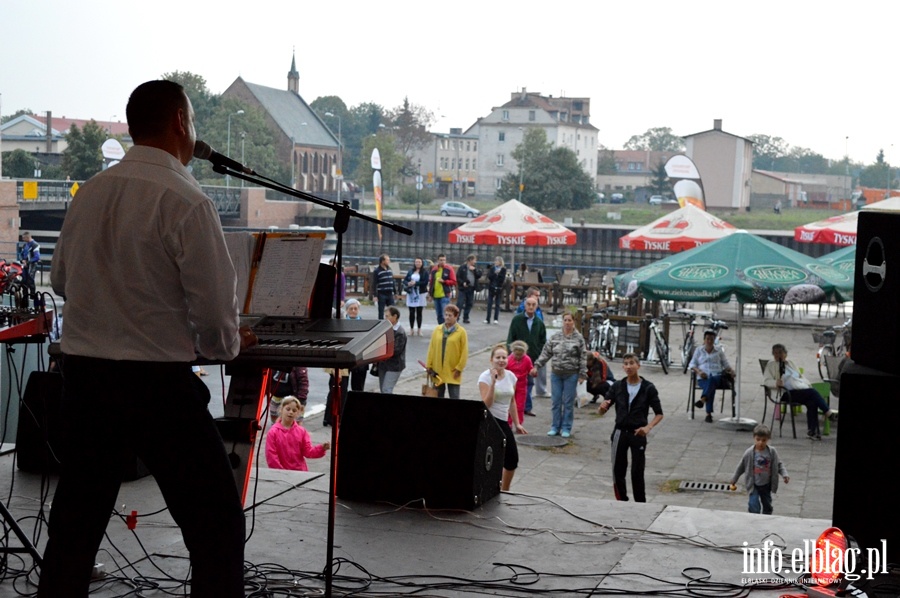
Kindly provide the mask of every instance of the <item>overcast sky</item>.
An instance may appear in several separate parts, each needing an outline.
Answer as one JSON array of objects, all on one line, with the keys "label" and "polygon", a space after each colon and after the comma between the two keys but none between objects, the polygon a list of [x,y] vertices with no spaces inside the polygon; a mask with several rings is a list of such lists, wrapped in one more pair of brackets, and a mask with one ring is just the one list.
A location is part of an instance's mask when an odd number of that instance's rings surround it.
[{"label": "overcast sky", "polygon": [[0,0],[0,107],[4,116],[22,108],[73,118],[124,120],[126,98],[137,84],[177,69],[203,75],[213,93],[221,93],[238,75],[253,83],[285,89],[292,49],[296,48],[301,94],[308,103],[322,95],[339,95],[350,107],[369,100],[391,109],[407,97],[440,117],[433,130],[467,127],[522,88],[546,94],[588,97],[601,144],[614,149],[651,127],[670,127],[678,136],[711,129],[714,118],[722,118],[725,131],[742,136],[765,133],[839,161],[848,147],[851,159],[871,163],[881,147],[891,163],[900,163],[900,128],[897,117],[897,26],[900,2],[811,2],[792,0],[741,2],[579,0],[563,3],[455,0],[451,2],[333,0],[326,2],[270,0],[201,2],[161,0],[152,3],[103,0]]}]

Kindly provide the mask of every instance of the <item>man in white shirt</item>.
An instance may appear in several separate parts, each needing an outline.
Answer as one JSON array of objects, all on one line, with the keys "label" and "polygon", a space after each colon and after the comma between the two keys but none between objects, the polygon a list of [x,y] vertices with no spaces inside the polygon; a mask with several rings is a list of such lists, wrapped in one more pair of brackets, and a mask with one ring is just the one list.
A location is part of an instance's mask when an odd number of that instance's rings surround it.
[{"label": "man in white shirt", "polygon": [[243,597],[243,547],[245,527],[242,507],[225,448],[207,408],[210,392],[189,367],[198,352],[209,359],[230,360],[256,340],[250,329],[239,328],[235,275],[215,208],[185,167],[193,157],[195,138],[192,105],[179,84],[167,81],[148,81],[134,90],[126,107],[129,129],[135,144],[119,164],[86,181],[71,204],[55,250],[51,278],[54,291],[64,297],[65,333],[61,339],[64,392],[63,413],[71,431],[63,455],[63,467],[49,519],[49,539],[43,559],[38,597],[87,596],[94,559],[116,501],[122,478],[122,454],[137,454],[155,478],[190,553],[192,571],[191,596]]},{"label": "man in white shirt", "polygon": [[697,376],[697,382],[701,389],[701,398],[695,403],[695,407],[700,408],[706,405],[706,416],[705,421],[710,424],[713,420],[712,414],[715,393],[717,389],[727,385],[725,376],[733,377],[734,373],[722,348],[715,346],[716,332],[712,330],[705,330],[703,339],[705,343],[696,349],[689,366]]}]

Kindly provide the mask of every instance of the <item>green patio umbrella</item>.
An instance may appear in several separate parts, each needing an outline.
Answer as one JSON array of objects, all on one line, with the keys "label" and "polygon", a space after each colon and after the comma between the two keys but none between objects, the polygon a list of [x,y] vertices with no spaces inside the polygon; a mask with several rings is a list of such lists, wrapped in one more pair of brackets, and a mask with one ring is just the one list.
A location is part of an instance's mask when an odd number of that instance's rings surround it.
[{"label": "green patio umbrella", "polygon": [[[670,255],[654,263],[615,277],[615,287],[620,296],[632,297],[638,294],[653,300],[727,302],[734,297],[741,304],[789,304],[816,303],[832,300],[846,301],[852,299],[853,276],[791,249],[739,230],[734,234],[681,253]],[[737,354],[738,373],[736,417],[719,420],[727,425],[743,428],[751,427],[757,423],[740,417],[740,400],[742,309],[738,309]]]},{"label": "green patio umbrella", "polygon": [[856,245],[851,245],[837,250],[820,257],[818,261],[826,264],[850,276],[851,280],[853,279],[855,272]]}]

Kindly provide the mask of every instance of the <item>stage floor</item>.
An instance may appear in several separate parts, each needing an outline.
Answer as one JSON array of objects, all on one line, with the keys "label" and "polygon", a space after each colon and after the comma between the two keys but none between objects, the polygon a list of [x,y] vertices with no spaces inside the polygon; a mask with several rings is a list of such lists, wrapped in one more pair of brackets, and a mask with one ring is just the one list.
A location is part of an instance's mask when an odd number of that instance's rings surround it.
[{"label": "stage floor", "polygon": [[[746,572],[745,546],[760,547],[769,539],[785,554],[782,575],[793,579],[789,555],[831,525],[827,520],[752,514],[654,503],[640,504],[572,496],[504,493],[474,511],[434,511],[384,504],[337,501],[334,556],[341,561],[334,578],[335,596],[351,590],[392,595],[413,594],[432,596],[489,595],[524,596],[539,591],[561,596],[594,591],[601,593],[662,592],[688,596],[688,589],[709,596],[737,595],[730,589],[776,576],[770,573]],[[282,595],[321,595],[326,555],[328,496],[327,475],[262,469],[248,494],[247,531],[247,594],[260,587],[284,588]],[[166,512],[139,521],[133,534],[119,518],[112,518],[98,560],[106,577],[91,596],[106,597],[126,595],[132,587],[129,581],[142,574],[169,591],[180,592],[189,566],[179,531]],[[40,503],[41,476],[18,472],[2,481],[3,497],[9,496],[10,481],[14,482],[9,509],[31,538]],[[124,512],[152,513],[165,506],[152,477],[123,484],[118,503]],[[7,578],[0,586],[0,598],[31,593],[35,587]],[[754,590],[752,596],[780,596],[790,590]],[[0,471],[11,471],[11,455],[0,457]],[[164,596],[163,590],[144,590],[143,596]],[[40,551],[46,538],[45,526],[37,543]],[[13,569],[23,565],[14,555],[9,562]]]}]

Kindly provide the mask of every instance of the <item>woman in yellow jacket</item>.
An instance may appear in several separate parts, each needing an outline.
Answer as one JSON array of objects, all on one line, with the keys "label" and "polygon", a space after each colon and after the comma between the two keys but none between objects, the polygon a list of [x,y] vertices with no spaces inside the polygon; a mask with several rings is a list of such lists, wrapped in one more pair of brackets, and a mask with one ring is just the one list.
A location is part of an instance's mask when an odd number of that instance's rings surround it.
[{"label": "woman in yellow jacket", "polygon": [[460,391],[461,377],[466,364],[468,353],[467,333],[458,322],[459,308],[451,303],[444,307],[444,323],[435,329],[432,334],[429,346],[426,364],[429,375],[440,377],[443,383],[438,388],[438,397],[443,398],[446,391],[451,399],[460,399]]}]

